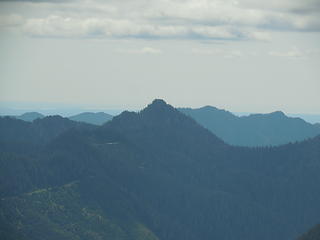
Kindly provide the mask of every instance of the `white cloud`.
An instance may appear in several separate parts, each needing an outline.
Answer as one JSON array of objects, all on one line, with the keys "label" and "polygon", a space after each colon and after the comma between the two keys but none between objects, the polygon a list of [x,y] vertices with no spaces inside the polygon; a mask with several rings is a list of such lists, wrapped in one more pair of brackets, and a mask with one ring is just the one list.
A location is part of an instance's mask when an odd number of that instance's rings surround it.
[{"label": "white cloud", "polygon": [[162,53],[162,50],[156,48],[150,47],[143,47],[145,48],[137,49],[122,49],[118,50],[118,52],[132,54],[145,54],[158,55]]},{"label": "white cloud", "polygon": [[124,19],[92,18],[74,18],[51,15],[46,18],[28,19],[22,28],[24,32],[32,36],[51,37],[70,37],[81,38],[102,37],[125,38],[168,38],[209,39],[224,39],[228,40],[247,39],[262,39],[263,33],[257,33],[244,30],[229,26],[222,26],[184,25],[166,25],[146,23],[135,22]]},{"label": "white cloud", "polygon": [[320,12],[320,2],[317,0],[303,0],[305,1],[297,0],[270,0],[266,1],[260,0],[242,0],[238,1],[240,7],[249,8],[261,9],[265,9],[274,11],[289,12],[298,12],[302,13],[315,12]]},{"label": "white cloud", "polygon": [[146,48],[141,49],[141,53],[150,54],[160,54],[163,52],[159,49],[157,49],[149,47],[144,47]]},{"label": "white cloud", "polygon": [[285,51],[273,51],[269,52],[269,55],[272,56],[278,57],[295,58],[302,58],[307,56],[308,54],[308,52],[307,51],[303,51],[297,48],[297,47],[293,47],[289,50]]},{"label": "white cloud", "polygon": [[137,0],[130,1],[126,0],[118,1],[112,0],[106,1],[94,0],[90,1],[80,0],[55,3],[54,1],[36,2],[19,3],[31,12],[33,17],[21,12],[22,17],[13,11],[12,15],[0,17],[0,26],[19,25],[24,32],[32,36],[51,37],[71,37],[76,38],[101,37],[106,38],[110,37],[123,38],[175,38],[194,39],[201,38],[208,39],[235,40],[252,39],[266,41],[270,40],[269,31],[320,31],[320,5],[318,0],[283,0],[279,1],[273,0],[268,1],[256,0]]},{"label": "white cloud", "polygon": [[246,54],[239,50],[230,50],[219,48],[193,48],[191,51],[193,54],[200,55],[214,56],[221,57],[225,58],[230,59],[238,58],[247,56]]},{"label": "white cloud", "polygon": [[209,55],[218,56],[224,54],[224,50],[223,50],[220,48],[216,48],[204,49],[198,48],[194,48],[190,51],[194,54],[201,55]]}]

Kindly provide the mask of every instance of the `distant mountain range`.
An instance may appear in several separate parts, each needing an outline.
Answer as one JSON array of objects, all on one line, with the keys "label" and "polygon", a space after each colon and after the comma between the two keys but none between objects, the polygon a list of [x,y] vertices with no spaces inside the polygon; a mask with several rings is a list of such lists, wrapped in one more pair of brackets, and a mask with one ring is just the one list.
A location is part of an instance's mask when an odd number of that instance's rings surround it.
[{"label": "distant mountain range", "polygon": [[320,128],[318,124],[311,124],[299,118],[295,118],[287,117],[284,113],[279,111],[266,114],[252,114],[248,116],[244,116],[240,117],[236,116],[230,112],[210,106],[206,106],[198,109],[184,108],[179,108],[180,111],[191,117],[203,126],[222,139],[228,144],[240,146],[273,146],[303,140],[314,137],[320,133]]},{"label": "distant mountain range", "polygon": [[75,121],[88,123],[96,125],[101,125],[112,119],[113,117],[112,115],[102,112],[93,113],[91,112],[86,112],[82,113],[69,117],[69,119]]},{"label": "distant mountain range", "polygon": [[40,118],[40,119],[45,117],[46,116],[42,114],[37,112],[27,112],[23,114],[18,116],[12,116],[18,119],[26,121],[31,122],[39,118]]},{"label": "distant mountain range", "polygon": [[260,148],[236,147],[230,146],[192,119],[161,100],[156,100],[139,112],[124,112],[102,126],[98,126],[76,122],[57,116],[38,119],[31,123],[7,117],[0,118],[0,191],[1,202],[0,209],[0,239],[9,240],[95,240],[102,239],[125,240],[228,240],[232,239],[261,240],[293,240],[320,221],[320,193],[319,189],[320,177],[320,136],[301,142],[276,147]]},{"label": "distant mountain range", "polygon": [[[97,125],[101,125],[112,119],[113,117],[112,115],[102,112],[92,113],[94,112],[84,112],[79,114],[68,117],[69,119],[74,121],[87,123]],[[42,114],[37,112],[27,112],[23,114],[16,116],[9,116],[11,117],[22,120],[26,121],[31,122],[37,119],[40,119],[45,117],[46,116]]]},{"label": "distant mountain range", "polygon": [[[210,106],[206,106],[198,109],[184,108],[179,108],[180,111],[196,120],[200,124],[209,130],[227,143],[232,145],[243,146],[272,146],[286,144],[290,142],[301,141],[315,136],[320,134],[320,123],[311,124],[299,118],[288,117],[280,111],[267,114],[252,114],[248,116],[239,117],[227,111]],[[67,118],[71,119],[69,120],[97,125],[101,125],[111,120],[113,116],[103,112],[92,113],[94,112],[84,112]],[[36,119],[46,117],[38,112],[28,112],[14,118],[26,121],[32,121]]]},{"label": "distant mountain range", "polygon": [[309,123],[313,124],[317,123],[320,124],[320,115],[318,114],[286,114],[290,117],[297,117],[302,119]]}]

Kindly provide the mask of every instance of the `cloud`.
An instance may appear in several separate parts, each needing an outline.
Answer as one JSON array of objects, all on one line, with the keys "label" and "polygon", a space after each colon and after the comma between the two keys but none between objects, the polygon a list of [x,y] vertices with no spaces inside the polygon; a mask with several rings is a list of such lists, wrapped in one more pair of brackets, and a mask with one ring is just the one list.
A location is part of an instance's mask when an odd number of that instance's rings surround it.
[{"label": "cloud", "polygon": [[28,19],[23,26],[23,31],[31,36],[40,37],[67,37],[82,38],[101,37],[124,38],[139,38],[188,39],[222,39],[227,40],[250,39],[262,39],[261,35],[257,34],[253,32],[243,31],[234,27],[228,26],[224,26],[182,25],[166,25],[145,23],[135,22],[124,19],[94,18],[76,18],[64,17],[52,15],[46,18]]},{"label": "cloud", "polygon": [[160,54],[163,52],[159,49],[157,49],[149,47],[144,47],[146,48],[141,49],[141,53],[150,54]]},{"label": "cloud", "polygon": [[60,3],[65,2],[76,1],[74,0],[0,0],[0,2],[34,2],[36,3],[47,2]]},{"label": "cloud", "polygon": [[317,0],[303,0],[305,1],[297,0],[280,0],[282,1],[276,0],[261,1],[253,0],[240,0],[242,1],[238,1],[239,6],[245,8],[250,8],[268,10],[279,12],[292,12],[302,14],[307,14],[316,12],[320,12],[320,2]]},{"label": "cloud", "polygon": [[263,55],[267,55],[275,57],[287,58],[296,59],[305,59],[313,57],[319,57],[320,55],[320,49],[308,49],[302,50],[295,46],[294,46],[287,50],[269,51],[256,52],[239,50],[240,49],[234,49],[232,50],[228,48],[218,47],[196,48],[191,49],[191,53],[196,55],[213,56],[226,58],[255,57]]},{"label": "cloud", "polygon": [[199,55],[216,56],[225,58],[230,59],[238,58],[247,56],[246,54],[239,50],[228,50],[220,48],[212,48],[206,49],[202,48],[194,48],[190,51],[194,54]]},{"label": "cloud", "polygon": [[163,52],[159,49],[150,47],[143,47],[145,48],[137,49],[129,49],[123,50],[125,49],[118,50],[118,52],[132,54],[141,54],[158,55],[162,53]]},{"label": "cloud", "polygon": [[279,57],[284,57],[295,58],[299,58],[304,56],[301,51],[295,50],[288,50],[290,51],[283,52],[277,51],[273,51],[269,52],[269,55]]},{"label": "cloud", "polygon": [[[85,0],[60,2],[52,1],[29,0],[19,5],[25,4],[35,16],[25,16],[19,27],[23,32],[31,36],[36,37],[95,38],[142,38],[197,39],[226,40],[246,40],[250,39],[267,41],[271,39],[269,32],[276,31],[299,31],[303,32],[314,31],[320,31],[320,4],[318,0],[284,0],[280,1],[272,0],[268,1],[258,0],[139,0],[123,0],[119,1],[113,0],[104,1],[98,0],[87,1]],[[2,26],[7,26],[12,20],[5,18],[0,20]],[[19,12],[12,15],[19,16]],[[39,14],[35,14],[38,8]]]},{"label": "cloud", "polygon": [[320,50],[318,49],[314,49],[302,50],[294,46],[290,50],[284,51],[273,51],[269,52],[270,57],[271,56],[278,57],[282,57],[295,59],[299,58],[301,59],[305,59],[309,57],[319,56],[320,54]]}]

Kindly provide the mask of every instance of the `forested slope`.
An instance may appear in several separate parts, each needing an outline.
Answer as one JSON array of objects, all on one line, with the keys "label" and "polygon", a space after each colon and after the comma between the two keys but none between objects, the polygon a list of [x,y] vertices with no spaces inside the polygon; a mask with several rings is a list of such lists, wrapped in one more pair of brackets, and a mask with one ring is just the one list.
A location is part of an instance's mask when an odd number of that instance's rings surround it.
[{"label": "forested slope", "polygon": [[[228,145],[193,120],[161,100],[156,100],[139,113],[127,112],[123,113],[101,127],[96,127],[69,122],[68,128],[64,119],[58,119],[47,126],[55,126],[57,134],[48,133],[44,141],[39,141],[36,136],[32,151],[29,146],[16,151],[16,147],[26,140],[22,137],[14,138],[10,131],[7,135],[10,141],[2,137],[0,160],[1,205],[0,214],[3,227],[0,233],[0,239],[39,239],[42,235],[50,239],[161,239],[165,240],[258,239],[294,239],[317,222],[319,218],[319,206],[320,194],[318,190],[320,163],[320,137],[299,143],[285,145],[280,147],[258,148],[234,147]],[[5,126],[16,124],[15,120],[5,119]],[[42,132],[45,124],[40,122],[35,128]],[[31,126],[21,124],[20,128],[22,132]],[[58,133],[59,128],[64,130]]]}]

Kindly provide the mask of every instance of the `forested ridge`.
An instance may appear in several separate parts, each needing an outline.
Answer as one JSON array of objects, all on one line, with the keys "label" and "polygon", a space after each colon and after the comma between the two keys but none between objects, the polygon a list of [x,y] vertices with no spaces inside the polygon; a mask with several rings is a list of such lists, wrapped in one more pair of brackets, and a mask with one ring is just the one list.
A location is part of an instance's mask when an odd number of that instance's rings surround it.
[{"label": "forested ridge", "polygon": [[320,134],[320,129],[318,125],[309,123],[300,118],[287,117],[283,112],[277,111],[265,114],[251,114],[247,116],[237,116],[228,111],[209,106],[204,107],[195,109],[187,108],[179,108],[179,110],[197,121],[197,122],[228,143],[237,146],[249,146],[253,147],[258,146],[275,146],[292,142],[301,141],[314,137]]},{"label": "forested ridge", "polygon": [[319,240],[320,238],[320,224],[319,224],[315,226],[311,229],[305,233],[300,237],[296,240]]},{"label": "forested ridge", "polygon": [[47,117],[35,120],[31,123],[9,118],[0,118],[0,181],[1,185],[0,234],[1,239],[145,239],[179,240],[234,239],[280,239],[294,239],[319,222],[320,178],[320,136],[302,142],[289,144],[278,147],[261,147],[251,148],[230,146],[193,120],[161,100],[157,100],[138,113],[126,111],[100,127],[76,122],[59,117]]}]

